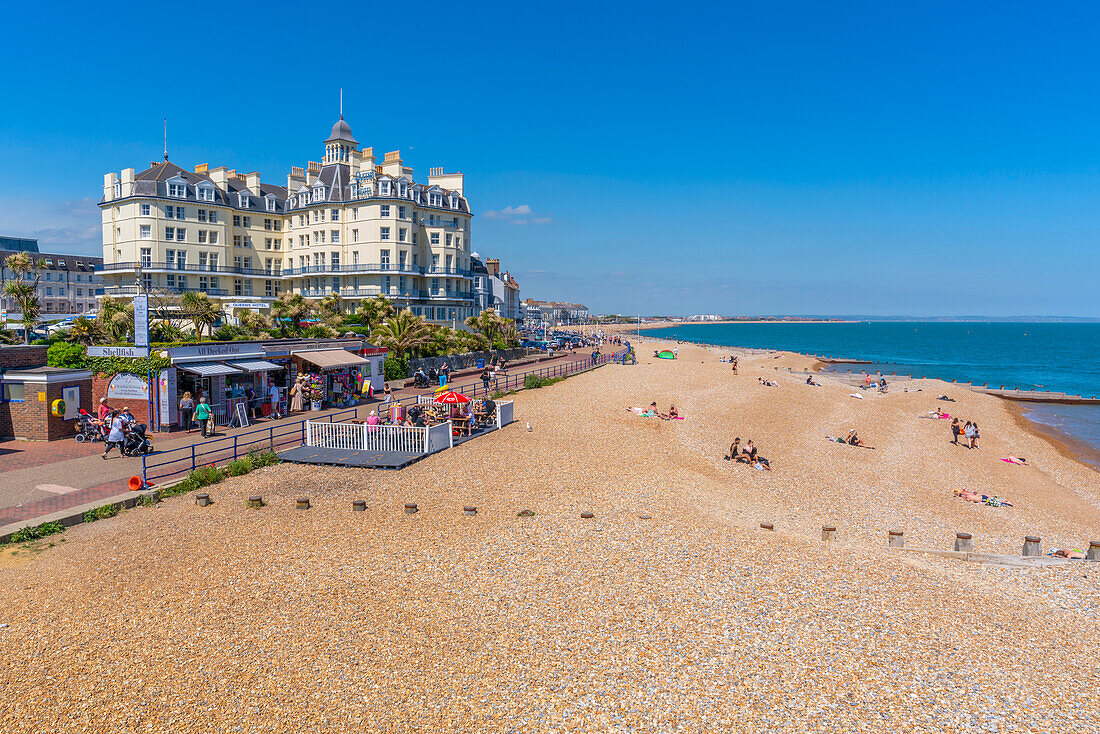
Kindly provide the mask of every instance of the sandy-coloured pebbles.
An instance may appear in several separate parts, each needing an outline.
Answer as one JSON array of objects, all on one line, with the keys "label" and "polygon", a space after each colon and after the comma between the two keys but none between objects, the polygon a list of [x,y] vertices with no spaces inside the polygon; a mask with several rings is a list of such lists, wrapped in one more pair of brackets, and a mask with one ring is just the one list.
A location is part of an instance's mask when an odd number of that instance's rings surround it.
[{"label": "sandy-coloured pebbles", "polygon": [[[978,452],[951,446],[943,423],[919,418],[946,384],[854,401],[825,375],[816,389],[774,371],[770,355],[744,356],[737,376],[711,356],[682,344],[680,360],[613,366],[515,396],[517,415],[540,430],[506,429],[393,473],[277,465],[217,485],[218,502],[203,508],[184,496],[66,531],[67,542],[0,576],[0,607],[9,626],[0,636],[0,732],[671,731],[976,731],[1095,732],[1100,726],[1097,566],[1079,563],[1031,569],[1007,569],[889,551],[886,531],[905,527],[907,545],[949,549],[959,528],[972,532],[980,552],[1018,553],[1023,535],[1040,534],[1046,547],[1078,547],[1100,536],[1096,475],[1021,431],[994,398],[960,392],[952,409],[981,422],[985,444]],[[774,469],[763,473],[720,459],[735,435],[755,441]],[[624,409],[654,401],[677,404],[685,421],[642,419]],[[965,486],[1006,496],[1014,509],[962,503],[950,490]],[[876,451],[826,443],[823,437],[856,426]],[[1010,446],[1036,467],[1003,464]],[[762,389],[755,381],[766,369],[783,387]],[[259,493],[267,500],[263,512],[246,509],[246,499]],[[829,545],[819,539],[825,524],[842,530]],[[314,509],[296,513],[294,500],[306,493]],[[369,506],[352,518],[348,504],[361,497]],[[479,507],[476,521],[455,510],[466,505]],[[801,358],[781,355],[780,365],[797,367]],[[400,511],[406,502],[419,505],[415,518]]]}]

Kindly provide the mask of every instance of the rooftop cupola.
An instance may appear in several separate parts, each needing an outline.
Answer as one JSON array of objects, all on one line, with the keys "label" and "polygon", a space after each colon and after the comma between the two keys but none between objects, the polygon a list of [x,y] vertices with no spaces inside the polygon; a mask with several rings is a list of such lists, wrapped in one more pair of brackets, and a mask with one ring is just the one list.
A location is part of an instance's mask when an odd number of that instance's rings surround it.
[{"label": "rooftop cupola", "polygon": [[340,163],[350,163],[352,152],[358,150],[358,144],[352,134],[350,127],[341,114],[339,119],[333,126],[329,137],[325,142],[325,152],[323,164]]}]

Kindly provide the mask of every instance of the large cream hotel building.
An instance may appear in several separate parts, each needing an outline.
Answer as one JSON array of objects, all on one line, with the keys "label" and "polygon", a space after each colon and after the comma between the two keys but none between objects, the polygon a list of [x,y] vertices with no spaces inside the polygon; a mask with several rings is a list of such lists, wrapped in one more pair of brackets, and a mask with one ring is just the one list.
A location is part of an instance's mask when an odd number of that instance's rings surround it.
[{"label": "large cream hotel building", "polygon": [[346,310],[353,310],[360,299],[383,295],[433,321],[458,323],[475,312],[470,269],[470,208],[463,194],[463,174],[431,169],[427,184],[415,182],[396,150],[377,163],[372,148],[360,149],[342,114],[324,144],[323,161],[292,168],[284,186],[261,183],[259,175],[200,164],[189,172],[165,159],[136,174],[134,168],[104,175],[102,209],[105,294],[125,297],[153,289],[170,292],[203,291],[223,302],[269,302],[287,289],[313,300],[338,293]]}]

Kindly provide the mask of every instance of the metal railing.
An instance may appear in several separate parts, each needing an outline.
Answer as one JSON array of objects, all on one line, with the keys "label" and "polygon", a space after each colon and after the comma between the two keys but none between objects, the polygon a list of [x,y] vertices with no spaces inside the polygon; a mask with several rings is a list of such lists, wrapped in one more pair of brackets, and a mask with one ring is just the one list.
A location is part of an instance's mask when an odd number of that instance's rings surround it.
[{"label": "metal railing", "polygon": [[[297,421],[277,421],[267,426],[232,436],[219,437],[142,457],[142,477],[146,482],[178,479],[200,466],[223,464],[242,457],[255,450],[273,450],[302,445],[306,439],[306,424],[336,423],[341,419],[356,420],[360,409],[375,409],[379,406],[394,405],[409,406],[419,404],[424,395],[414,395],[401,399],[368,404],[331,414],[320,419],[305,418]],[[464,385],[449,385],[450,389],[473,398],[521,389],[527,377],[533,375],[546,379],[577,374],[614,361],[618,358],[618,354],[603,354],[594,362],[589,358],[580,358],[550,366],[508,375],[498,375],[487,382],[478,380]],[[511,420],[511,402],[506,415],[497,406],[498,425],[505,425],[504,420]]]}]

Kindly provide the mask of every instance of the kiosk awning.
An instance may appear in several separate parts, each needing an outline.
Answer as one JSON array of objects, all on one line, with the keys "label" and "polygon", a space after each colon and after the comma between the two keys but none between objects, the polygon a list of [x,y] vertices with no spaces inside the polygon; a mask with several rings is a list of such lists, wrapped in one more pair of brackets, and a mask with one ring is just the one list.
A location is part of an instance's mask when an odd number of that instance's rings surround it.
[{"label": "kiosk awning", "polygon": [[206,377],[223,375],[240,374],[242,370],[220,363],[185,363],[177,365],[179,369]]},{"label": "kiosk awning", "polygon": [[293,354],[323,369],[367,364],[368,360],[346,350],[293,351]]},{"label": "kiosk awning", "polygon": [[240,361],[232,361],[225,363],[231,366],[250,373],[273,371],[283,369],[279,365],[265,360],[242,360]]}]

